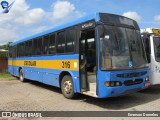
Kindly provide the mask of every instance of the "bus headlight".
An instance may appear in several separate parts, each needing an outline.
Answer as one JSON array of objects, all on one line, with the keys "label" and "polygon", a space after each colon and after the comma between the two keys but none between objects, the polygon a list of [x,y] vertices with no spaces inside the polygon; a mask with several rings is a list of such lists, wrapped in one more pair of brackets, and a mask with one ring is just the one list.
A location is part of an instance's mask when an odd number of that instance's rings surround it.
[{"label": "bus headlight", "polygon": [[106,83],[105,81],[105,86],[110,87],[114,87],[123,85],[122,84],[122,83],[118,81],[107,81]]},{"label": "bus headlight", "polygon": [[149,81],[149,77],[148,75],[145,79],[145,81]]},{"label": "bus headlight", "polygon": [[116,86],[121,86],[120,82],[116,82]]}]

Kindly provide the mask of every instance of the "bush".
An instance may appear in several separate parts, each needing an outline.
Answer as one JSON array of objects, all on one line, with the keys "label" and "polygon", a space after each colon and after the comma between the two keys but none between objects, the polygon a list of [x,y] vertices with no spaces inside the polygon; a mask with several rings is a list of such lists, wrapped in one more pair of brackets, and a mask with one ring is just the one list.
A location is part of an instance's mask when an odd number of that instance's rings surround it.
[{"label": "bush", "polygon": [[0,58],[7,58],[8,56],[8,52],[0,51]]},{"label": "bush", "polygon": [[8,71],[5,67],[4,69],[0,69],[0,73],[8,73]]}]

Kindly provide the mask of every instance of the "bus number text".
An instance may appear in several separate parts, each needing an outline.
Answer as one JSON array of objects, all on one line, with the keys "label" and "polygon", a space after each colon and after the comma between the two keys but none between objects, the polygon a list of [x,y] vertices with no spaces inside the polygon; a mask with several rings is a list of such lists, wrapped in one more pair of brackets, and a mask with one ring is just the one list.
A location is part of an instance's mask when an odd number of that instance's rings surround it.
[{"label": "bus number text", "polygon": [[62,61],[62,68],[70,68],[70,61]]}]

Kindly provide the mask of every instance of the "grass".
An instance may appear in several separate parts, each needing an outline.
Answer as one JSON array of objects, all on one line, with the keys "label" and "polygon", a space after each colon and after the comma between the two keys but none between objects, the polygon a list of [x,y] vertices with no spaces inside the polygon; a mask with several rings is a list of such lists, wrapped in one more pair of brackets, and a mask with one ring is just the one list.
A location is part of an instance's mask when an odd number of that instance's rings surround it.
[{"label": "grass", "polygon": [[13,80],[17,79],[17,78],[11,75],[12,74],[4,73],[0,73],[0,80]]}]

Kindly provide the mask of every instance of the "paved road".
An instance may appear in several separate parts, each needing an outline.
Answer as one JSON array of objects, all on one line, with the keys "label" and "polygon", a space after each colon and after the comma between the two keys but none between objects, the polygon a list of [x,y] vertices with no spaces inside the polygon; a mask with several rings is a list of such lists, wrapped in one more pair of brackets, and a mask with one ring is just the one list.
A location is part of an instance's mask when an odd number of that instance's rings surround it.
[{"label": "paved road", "polygon": [[121,111],[123,110],[128,111],[160,111],[160,86],[153,86],[143,91],[119,97],[114,98],[98,99],[83,95],[79,95],[76,99],[72,100],[67,99],[63,97],[59,88],[54,87],[46,85],[36,82],[30,81],[23,83],[17,80],[14,80],[10,81],[0,81],[0,111],[111,111],[116,110]]}]

